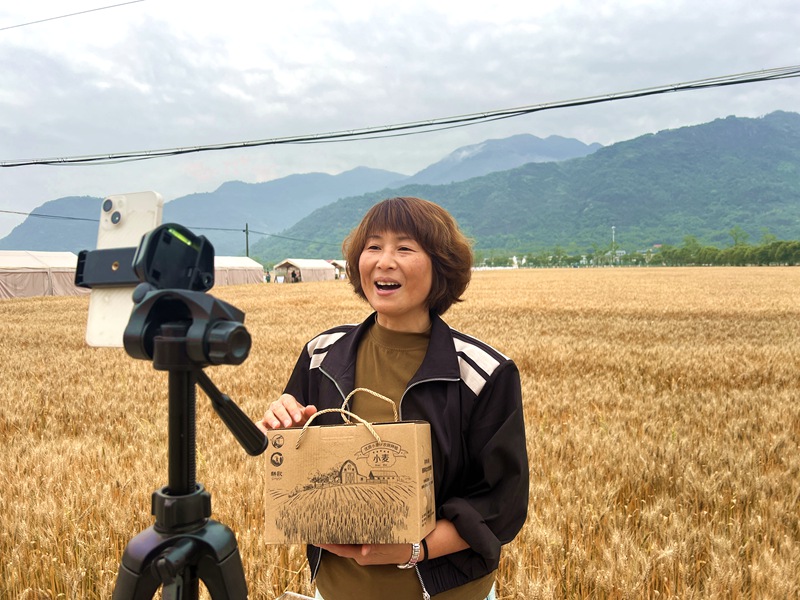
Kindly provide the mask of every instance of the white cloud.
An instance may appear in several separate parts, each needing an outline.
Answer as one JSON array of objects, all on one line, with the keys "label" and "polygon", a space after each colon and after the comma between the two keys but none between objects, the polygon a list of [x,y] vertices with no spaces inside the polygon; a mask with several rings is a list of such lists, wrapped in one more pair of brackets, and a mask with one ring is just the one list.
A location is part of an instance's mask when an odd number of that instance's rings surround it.
[{"label": "white cloud", "polygon": [[[300,0],[279,5],[231,0],[218,4],[173,0],[169,2],[147,1],[0,32],[0,161],[188,146],[362,128],[591,96],[798,63],[800,16],[795,0],[733,1],[722,4],[679,1],[532,2],[422,1],[405,2]],[[726,115],[757,116],[776,110],[800,111],[800,80],[786,80],[537,113],[527,117],[426,135],[340,144],[265,148],[209,153],[110,166],[0,168],[0,209],[26,211],[59,196],[157,189],[167,198],[212,189],[228,180],[260,181],[298,172],[337,172],[362,165],[412,174],[461,146],[524,132],[544,137],[555,134],[608,144],[658,130],[709,121]],[[0,9],[1,27],[98,7],[87,1],[10,3]],[[17,221],[0,214],[0,237]]]}]

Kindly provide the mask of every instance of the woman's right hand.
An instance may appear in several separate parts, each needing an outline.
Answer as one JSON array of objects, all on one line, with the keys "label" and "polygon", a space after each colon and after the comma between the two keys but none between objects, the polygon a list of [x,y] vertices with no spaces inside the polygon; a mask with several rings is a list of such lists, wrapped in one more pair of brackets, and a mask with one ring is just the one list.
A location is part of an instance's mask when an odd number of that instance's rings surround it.
[{"label": "woman's right hand", "polygon": [[317,410],[314,405],[303,406],[291,394],[283,394],[275,401],[271,403],[262,420],[256,424],[265,433],[270,430],[285,428],[296,426],[303,426],[308,420]]}]

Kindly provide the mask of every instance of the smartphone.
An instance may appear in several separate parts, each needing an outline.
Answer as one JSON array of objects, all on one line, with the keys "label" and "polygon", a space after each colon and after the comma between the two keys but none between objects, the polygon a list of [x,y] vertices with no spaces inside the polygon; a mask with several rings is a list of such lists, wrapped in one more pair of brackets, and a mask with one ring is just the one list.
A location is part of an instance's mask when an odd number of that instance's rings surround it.
[{"label": "smartphone", "polygon": [[[96,246],[98,250],[111,248],[138,247],[143,235],[161,224],[163,208],[163,197],[154,191],[107,196],[101,203],[100,220]],[[123,334],[129,320],[133,307],[132,295],[135,285],[129,286],[92,288],[89,305],[85,340],[88,345],[98,347],[123,347]]]}]

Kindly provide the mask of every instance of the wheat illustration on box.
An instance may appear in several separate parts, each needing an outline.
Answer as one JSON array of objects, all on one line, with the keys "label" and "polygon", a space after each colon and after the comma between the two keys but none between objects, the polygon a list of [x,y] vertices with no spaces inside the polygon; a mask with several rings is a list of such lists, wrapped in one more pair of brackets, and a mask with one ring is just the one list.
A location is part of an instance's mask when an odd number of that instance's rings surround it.
[{"label": "wheat illustration on box", "polygon": [[428,423],[414,421],[371,424],[340,408],[318,413],[341,412],[359,422],[340,425],[308,426],[271,432],[269,438],[267,490],[266,537],[271,543],[405,543],[432,529],[434,522],[433,474],[430,450],[430,429]]}]

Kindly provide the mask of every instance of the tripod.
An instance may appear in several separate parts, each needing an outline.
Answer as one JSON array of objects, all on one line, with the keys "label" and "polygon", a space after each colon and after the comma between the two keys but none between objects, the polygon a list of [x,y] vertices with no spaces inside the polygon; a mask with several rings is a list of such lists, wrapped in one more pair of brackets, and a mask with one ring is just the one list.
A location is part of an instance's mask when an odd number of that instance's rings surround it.
[{"label": "tripod", "polygon": [[240,322],[244,316],[238,309],[198,291],[163,290],[143,293],[144,297],[134,310],[124,336],[125,351],[135,358],[152,359],[154,369],[168,371],[169,399],[169,474],[168,485],[155,491],[152,496],[152,511],[156,523],[133,538],[124,550],[112,600],[141,600],[153,597],[159,587],[163,586],[162,598],[170,600],[197,600],[201,580],[214,600],[237,600],[247,598],[247,586],[235,536],[230,528],[211,519],[210,495],[196,479],[195,412],[197,384],[209,395],[216,411],[246,451],[255,457],[266,449],[266,437],[234,403],[217,389],[202,369],[209,364],[239,364],[246,358],[250,348],[250,336]]}]

